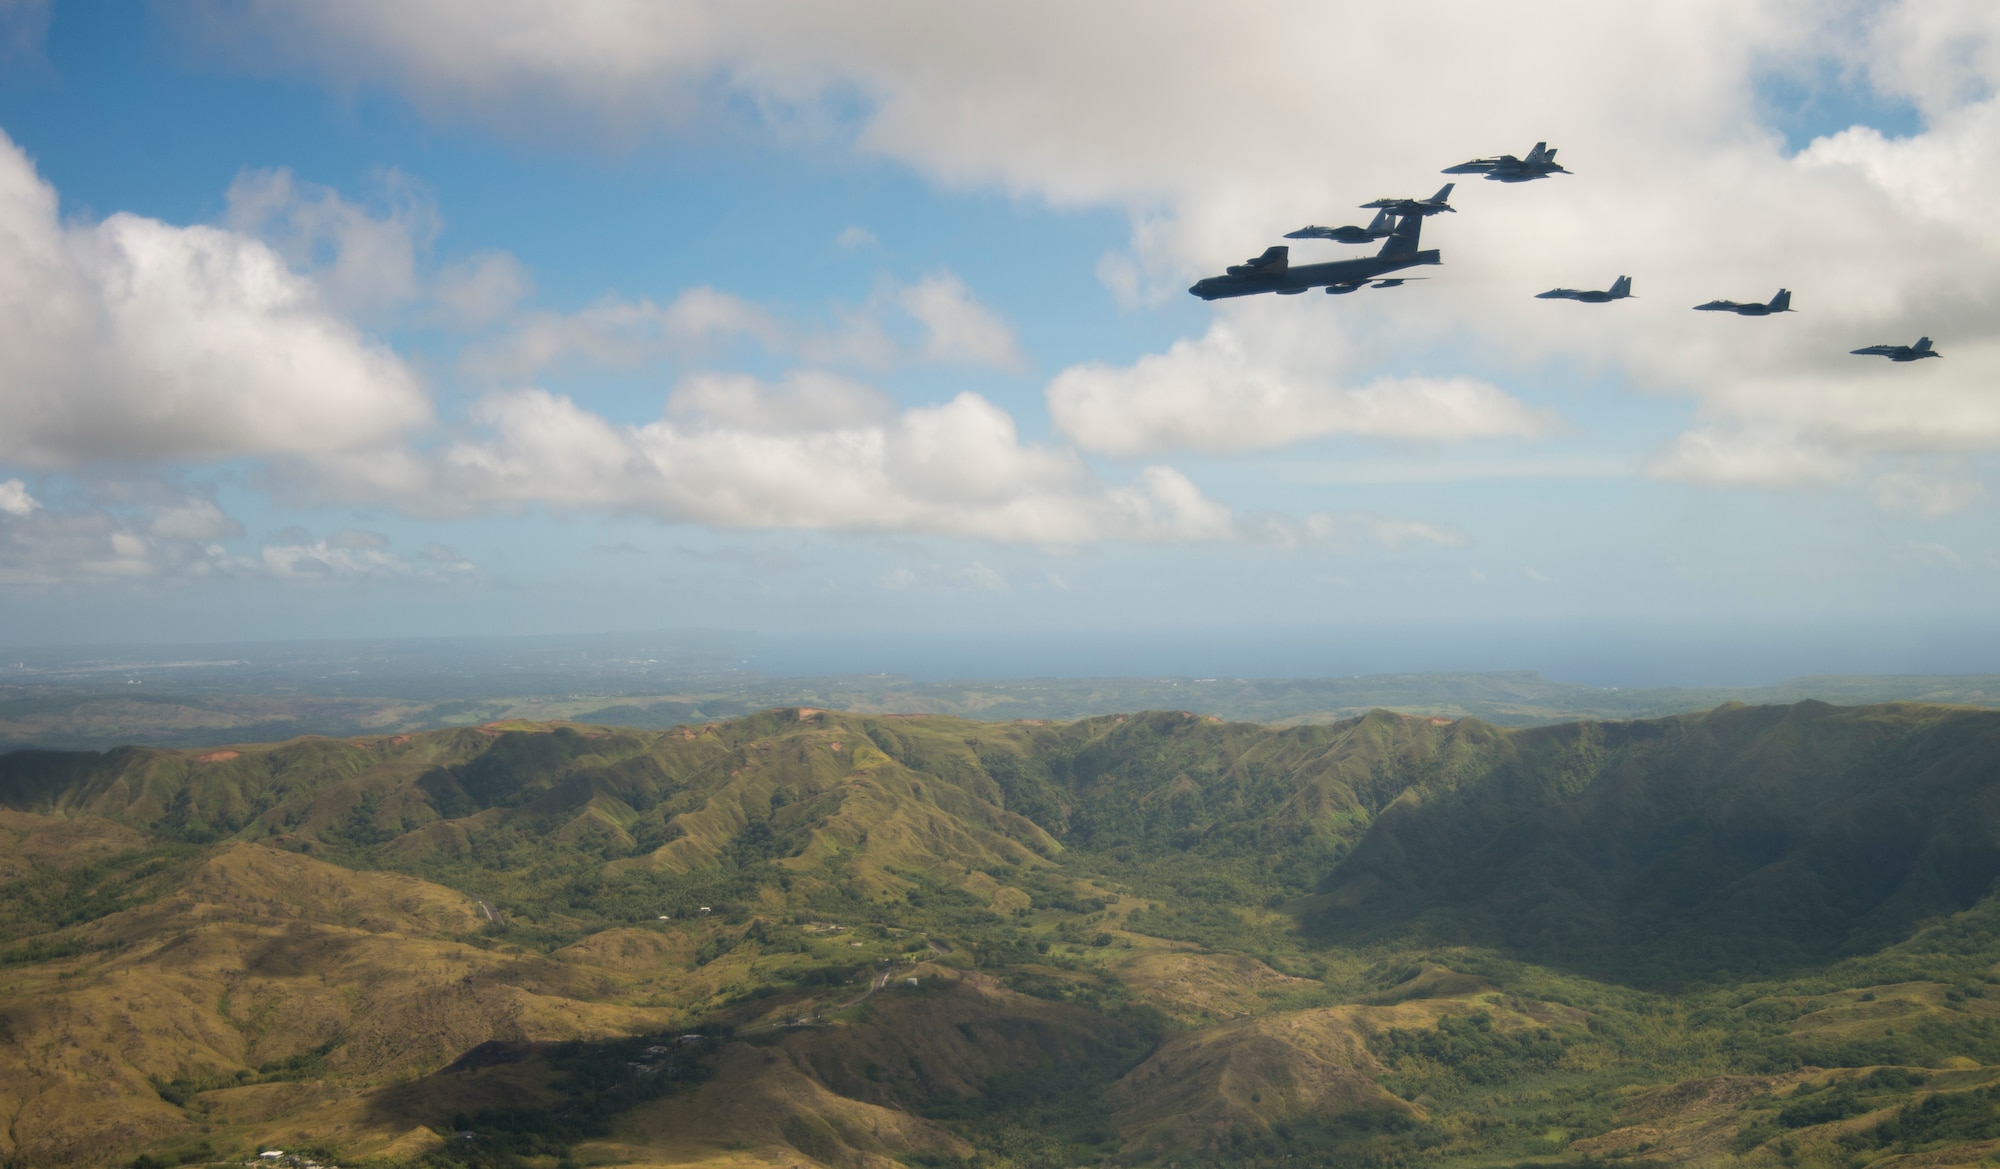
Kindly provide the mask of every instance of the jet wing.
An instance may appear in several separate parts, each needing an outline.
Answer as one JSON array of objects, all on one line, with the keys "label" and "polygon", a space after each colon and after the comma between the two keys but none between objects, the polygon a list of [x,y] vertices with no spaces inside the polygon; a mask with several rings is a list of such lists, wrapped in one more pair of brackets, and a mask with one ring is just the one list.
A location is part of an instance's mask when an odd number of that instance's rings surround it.
[{"label": "jet wing", "polygon": [[1351,225],[1335,228],[1313,225],[1284,234],[1283,238],[1294,239],[1327,239],[1339,242],[1366,243],[1372,238],[1366,229]]},{"label": "jet wing", "polygon": [[1850,351],[1851,355],[1867,355],[1894,356],[1905,347],[1885,344],[1878,344]]},{"label": "jet wing", "polygon": [[1696,311],[1734,311],[1744,306],[1740,303],[1729,300],[1715,300],[1694,307]]}]

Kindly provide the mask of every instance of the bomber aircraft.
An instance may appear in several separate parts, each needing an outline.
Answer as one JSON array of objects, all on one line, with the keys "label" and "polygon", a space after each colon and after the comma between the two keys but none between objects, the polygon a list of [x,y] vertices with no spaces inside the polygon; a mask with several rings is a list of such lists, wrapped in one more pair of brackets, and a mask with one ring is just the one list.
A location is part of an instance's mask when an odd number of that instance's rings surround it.
[{"label": "bomber aircraft", "polygon": [[1602,303],[1631,297],[1631,277],[1622,275],[1614,281],[1609,290],[1579,290],[1564,288],[1557,288],[1535,295],[1540,299],[1568,299],[1588,303]]},{"label": "bomber aircraft", "polygon": [[1495,157],[1475,159],[1446,169],[1440,173],[1453,174],[1483,174],[1487,180],[1511,183],[1531,181],[1557,173],[1570,174],[1567,170],[1555,162],[1556,151],[1547,147],[1546,142],[1538,142],[1525,159],[1507,154]]},{"label": "bomber aircraft", "polygon": [[1910,362],[1926,358],[1941,358],[1942,354],[1933,349],[1931,339],[1927,336],[1923,336],[1913,345],[1898,345],[1878,344],[1850,351],[1854,355],[1872,355],[1886,357],[1895,362]]},{"label": "bomber aircraft", "polygon": [[1294,239],[1316,238],[1351,244],[1364,244],[1387,236],[1393,231],[1395,224],[1394,218],[1387,209],[1381,209],[1366,228],[1352,225],[1335,228],[1311,225],[1285,234],[1283,238]]},{"label": "bomber aircraft", "polygon": [[1289,265],[1289,248],[1283,245],[1270,247],[1261,256],[1226,269],[1225,274],[1201,279],[1189,288],[1189,292],[1207,301],[1269,292],[1295,296],[1320,286],[1329,294],[1349,293],[1365,285],[1393,288],[1407,278],[1381,280],[1385,274],[1413,266],[1442,263],[1438,249],[1419,249],[1422,216],[1403,217],[1382,248],[1375,256],[1294,266]]},{"label": "bomber aircraft", "polygon": [[1455,185],[1447,182],[1436,194],[1426,200],[1403,198],[1383,198],[1359,205],[1364,209],[1379,208],[1397,217],[1422,217],[1444,212],[1454,212],[1457,210],[1448,204],[1447,200]]},{"label": "bomber aircraft", "polygon": [[1755,302],[1741,303],[1729,300],[1717,300],[1694,306],[1696,311],[1726,311],[1745,316],[1761,317],[1777,313],[1795,311],[1790,308],[1791,292],[1781,288],[1768,304]]}]

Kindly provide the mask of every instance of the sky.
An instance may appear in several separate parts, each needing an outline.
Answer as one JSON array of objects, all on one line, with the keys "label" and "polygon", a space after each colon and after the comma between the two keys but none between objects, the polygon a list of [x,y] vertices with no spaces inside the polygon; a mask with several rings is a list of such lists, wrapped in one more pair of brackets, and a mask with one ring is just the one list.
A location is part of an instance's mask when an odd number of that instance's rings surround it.
[{"label": "sky", "polygon": [[[1993,480],[2000,440],[2000,11],[1972,0],[1377,4],[528,3],[523,0],[210,1],[174,4],[0,2],[0,645],[741,629],[812,643],[811,666],[958,672],[1278,672],[1571,666],[1613,681],[1754,682],[1803,671],[2000,670]],[[1366,223],[1365,200],[1433,192],[1445,166],[1541,141],[1574,173],[1514,186],[1466,176],[1423,236],[1445,261],[1399,289],[1205,303],[1184,289],[1306,224]],[[1783,286],[1798,312],[1759,320],[1688,311],[1706,299],[1764,300]],[[1546,287],[1603,288],[1625,273],[1637,297],[1605,306],[1535,300]],[[1847,351],[1923,335],[1947,356],[1900,366]],[[1355,253],[1349,245],[1298,241],[1295,263]]]}]

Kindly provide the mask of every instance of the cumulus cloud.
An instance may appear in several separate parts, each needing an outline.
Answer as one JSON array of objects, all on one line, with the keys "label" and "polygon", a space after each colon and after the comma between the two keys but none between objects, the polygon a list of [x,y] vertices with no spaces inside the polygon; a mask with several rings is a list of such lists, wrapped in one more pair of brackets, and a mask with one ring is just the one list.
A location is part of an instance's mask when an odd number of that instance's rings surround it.
[{"label": "cumulus cloud", "polygon": [[272,245],[294,271],[309,275],[325,301],[348,315],[386,311],[416,298],[422,290],[418,272],[419,254],[428,248],[439,228],[439,218],[429,200],[420,196],[408,178],[392,169],[378,176],[389,205],[385,214],[377,216],[325,186],[299,181],[288,169],[245,171],[228,188],[226,224],[234,231]]},{"label": "cumulus cloud", "polygon": [[1235,533],[1231,513],[1170,467],[1146,467],[1127,485],[1103,483],[1072,450],[1021,441],[1012,417],[978,394],[962,393],[941,405],[897,410],[873,391],[827,374],[797,374],[775,385],[744,377],[693,377],[671,397],[665,417],[640,427],[612,422],[564,396],[538,388],[490,394],[473,411],[479,434],[451,443],[434,456],[314,462],[299,488],[347,500],[368,498],[441,512],[541,504],[746,528],[811,528],[966,536],[1067,548],[1107,540],[1158,542],[1227,539]]},{"label": "cumulus cloud", "polygon": [[124,213],[93,223],[62,223],[55,194],[13,143],[0,135],[0,350],[8,354],[8,373],[0,382],[0,460],[53,468],[99,459],[175,460],[342,451],[392,440],[430,417],[428,400],[412,371],[390,351],[368,341],[268,246],[241,233],[210,227],[178,227]]},{"label": "cumulus cloud", "polygon": [[[576,364],[627,367],[698,356],[727,341],[748,340],[769,352],[815,363],[882,368],[908,355],[939,362],[1018,368],[1023,362],[1011,325],[978,300],[960,279],[946,270],[907,286],[887,285],[862,306],[834,306],[831,323],[817,325],[784,319],[752,301],[705,286],[688,290],[667,304],[611,297],[573,313],[539,310],[512,320],[497,338],[469,348],[462,363],[469,373],[491,381],[525,381],[546,370]],[[900,344],[885,322],[897,314],[910,318],[923,334],[912,348]],[[513,274],[504,269],[490,274],[479,271],[486,284],[502,283]],[[460,294],[459,284],[440,289],[440,297]],[[464,293],[484,296],[485,287],[471,287]]]},{"label": "cumulus cloud", "polygon": [[255,565],[268,577],[291,582],[328,582],[428,580],[432,582],[469,579],[478,576],[477,566],[445,545],[431,542],[413,560],[393,551],[389,537],[377,532],[349,528],[318,539],[305,532],[294,532],[261,548]]},{"label": "cumulus cloud", "polygon": [[1266,517],[1268,540],[1283,545],[1306,543],[1339,549],[1351,546],[1357,538],[1368,540],[1391,552],[1414,546],[1457,547],[1468,543],[1464,533],[1449,525],[1381,515],[1366,511],[1312,513],[1297,525],[1282,517]]},{"label": "cumulus cloud", "polygon": [[[1441,165],[1549,138],[1577,174],[1520,188],[1468,181],[1457,194],[1464,213],[1426,226],[1446,265],[1416,298],[1408,289],[1314,304],[1315,316],[1267,306],[1226,311],[1226,321],[1264,314],[1298,342],[1373,343],[1391,356],[1368,368],[1399,378],[1395,353],[1449,354],[1474,381],[1561,363],[1697,402],[1698,420],[1661,465],[1667,473],[1726,484],[1820,482],[1898,453],[2000,448],[1990,409],[2000,374],[2000,296],[1988,278],[2000,256],[2000,229],[1986,198],[2000,180],[2000,11],[1977,0],[1697,0],[1651,7],[1554,0],[1522,4],[1334,7],[1298,0],[1256,6],[1024,3],[969,9],[916,3],[738,3],[594,8],[589,19],[564,17],[528,0],[359,0],[339,6],[258,2],[206,10],[215,42],[319,71],[340,83],[396,86],[439,115],[507,121],[527,101],[581,124],[642,120],[726,94],[791,130],[836,127],[861,151],[900,160],[941,181],[1127,211],[1131,246],[1099,269],[1129,303],[1162,298],[1308,220],[1324,222],[1372,195],[1428,192]],[[1923,130],[1898,139],[1864,127],[1834,134],[1795,154],[1757,119],[1763,78],[1811,75],[1828,62],[1842,76],[1922,111]],[[1182,411],[1117,430],[1094,410],[1085,431],[1125,450],[1198,441],[1212,404],[1197,396]],[[1924,334],[1952,354],[1925,369],[1872,370],[1844,354],[1856,345]],[[1684,308],[1712,297],[1766,297],[1781,284],[1796,290],[1801,315],[1779,321],[1719,320]],[[1537,303],[1529,293],[1623,274],[1634,275],[1643,300],[1604,307]],[[1113,371],[1088,367],[1063,385],[1066,410],[1119,403]],[[1328,427],[1325,415],[1278,391],[1268,417]],[[1262,445],[1282,427],[1235,429],[1218,449]],[[1301,243],[1300,259],[1339,251]]]},{"label": "cumulus cloud", "polygon": [[1980,502],[1985,496],[1985,486],[1962,466],[1947,466],[1931,472],[1916,468],[1899,469],[1879,475],[1872,484],[1872,494],[1875,501],[1884,511],[1936,518],[1959,512]]},{"label": "cumulus cloud", "polygon": [[25,516],[41,507],[39,501],[29,494],[23,481],[17,478],[0,482],[0,511],[13,516]]},{"label": "cumulus cloud", "polygon": [[633,366],[735,338],[749,338],[775,346],[779,341],[779,324],[768,312],[747,300],[704,286],[688,290],[663,307],[646,298],[635,301],[609,297],[574,314],[538,310],[513,325],[499,340],[469,350],[462,363],[473,375],[496,381],[525,380],[551,367],[577,362],[606,366]]},{"label": "cumulus cloud", "polygon": [[1222,453],[1281,446],[1310,438],[1341,434],[1409,440],[1437,441],[1506,435],[1531,436],[1546,432],[1551,421],[1492,385],[1466,378],[1379,378],[1362,388],[1342,388],[1321,371],[1293,369],[1246,343],[1234,327],[1219,321],[1201,339],[1177,341],[1165,354],[1148,355],[1126,368],[1093,362],[1068,368],[1051,381],[1045,393],[1057,427],[1085,449],[1126,456],[1180,447]]},{"label": "cumulus cloud", "polygon": [[412,581],[437,583],[478,579],[479,566],[442,544],[429,544],[413,558],[398,554],[381,533],[348,529],[320,538],[296,529],[240,553],[227,545],[244,535],[243,527],[208,498],[141,490],[150,500],[47,507],[30,498],[24,507],[6,507],[13,482],[0,484],[0,589],[25,590],[100,586],[154,587],[201,580],[256,580],[295,583]]},{"label": "cumulus cloud", "polygon": [[0,482],[0,588],[30,589],[69,585],[127,584],[174,578],[202,577],[227,569],[231,556],[214,540],[241,535],[241,528],[206,498],[166,496],[127,505],[49,506],[27,494],[20,479]]},{"label": "cumulus cloud", "polygon": [[1013,330],[1001,316],[976,300],[960,279],[948,272],[934,273],[900,291],[896,297],[902,309],[926,329],[922,350],[924,357],[937,361],[982,364],[1014,369],[1024,363]]},{"label": "cumulus cloud", "polygon": [[487,251],[453,262],[438,274],[433,286],[433,296],[448,321],[462,328],[476,329],[496,322],[511,314],[534,289],[533,276],[518,259],[506,252]]}]

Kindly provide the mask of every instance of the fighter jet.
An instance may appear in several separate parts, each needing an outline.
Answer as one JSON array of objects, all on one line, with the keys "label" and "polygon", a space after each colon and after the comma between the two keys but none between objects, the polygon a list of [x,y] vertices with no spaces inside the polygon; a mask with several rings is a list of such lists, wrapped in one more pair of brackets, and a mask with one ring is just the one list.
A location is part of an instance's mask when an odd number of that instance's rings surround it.
[{"label": "fighter jet", "polygon": [[1579,290],[1564,288],[1557,288],[1535,295],[1541,299],[1567,299],[1589,303],[1602,303],[1631,297],[1631,277],[1622,275],[1614,281],[1609,290]]},{"label": "fighter jet", "polygon": [[1225,274],[1198,280],[1188,291],[1206,301],[1271,292],[1281,295],[1299,295],[1317,286],[1332,294],[1352,292],[1365,285],[1390,288],[1402,280],[1381,280],[1385,275],[1412,266],[1442,263],[1438,249],[1419,249],[1422,217],[1414,215],[1401,219],[1381,250],[1374,256],[1296,266],[1290,266],[1288,246],[1272,246],[1257,258],[1227,268]]},{"label": "fighter jet", "polygon": [[1872,355],[1886,357],[1895,362],[1902,363],[1915,361],[1926,358],[1941,358],[1942,354],[1933,349],[1931,339],[1926,336],[1920,338],[1915,345],[1898,345],[1878,344],[1850,351],[1854,355]]},{"label": "fighter jet", "polygon": [[1383,198],[1359,205],[1364,209],[1379,208],[1397,217],[1423,217],[1443,212],[1452,212],[1456,211],[1446,201],[1456,184],[1448,183],[1428,200],[1401,198]]},{"label": "fighter jet", "polygon": [[1382,209],[1366,228],[1352,225],[1335,228],[1312,225],[1285,234],[1283,238],[1294,239],[1325,239],[1348,244],[1364,244],[1391,234],[1395,225],[1395,220],[1388,210]]},{"label": "fighter jet", "polygon": [[1795,311],[1790,308],[1791,292],[1782,288],[1768,304],[1758,303],[1743,303],[1727,300],[1717,300],[1694,306],[1696,311],[1726,311],[1745,316],[1761,317],[1777,313]]},{"label": "fighter jet", "polygon": [[1509,155],[1475,159],[1446,169],[1440,173],[1453,174],[1483,174],[1488,180],[1512,183],[1525,182],[1543,178],[1556,173],[1567,174],[1571,173],[1555,162],[1556,151],[1547,147],[1546,142],[1538,142],[1525,159]]}]

